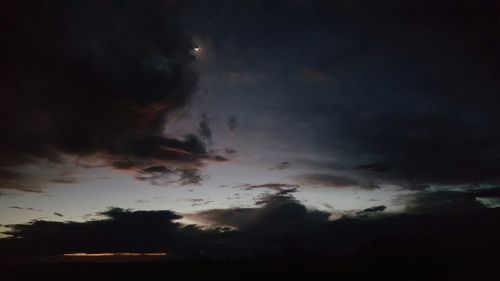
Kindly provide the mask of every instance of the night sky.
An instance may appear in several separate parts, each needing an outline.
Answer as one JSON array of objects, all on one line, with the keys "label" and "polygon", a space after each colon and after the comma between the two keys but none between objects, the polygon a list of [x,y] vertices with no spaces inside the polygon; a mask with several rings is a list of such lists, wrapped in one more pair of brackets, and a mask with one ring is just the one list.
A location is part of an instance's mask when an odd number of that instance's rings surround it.
[{"label": "night sky", "polygon": [[165,1],[82,1],[2,1],[0,8],[0,254],[7,257],[93,253],[165,253],[174,260],[203,256],[211,259],[301,256],[332,258],[368,251],[378,254],[387,250],[434,255],[472,252],[487,255],[500,249],[500,1],[337,0]]}]

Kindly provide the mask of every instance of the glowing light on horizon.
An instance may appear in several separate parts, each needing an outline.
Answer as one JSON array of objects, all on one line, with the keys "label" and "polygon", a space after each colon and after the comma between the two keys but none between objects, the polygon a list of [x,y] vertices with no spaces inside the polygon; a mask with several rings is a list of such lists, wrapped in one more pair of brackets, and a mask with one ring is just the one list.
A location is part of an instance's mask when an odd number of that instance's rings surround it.
[{"label": "glowing light on horizon", "polygon": [[164,253],[141,253],[125,252],[105,253],[89,253],[80,252],[76,253],[71,253],[63,254],[63,256],[68,257],[113,257],[132,256],[165,256],[168,254]]}]

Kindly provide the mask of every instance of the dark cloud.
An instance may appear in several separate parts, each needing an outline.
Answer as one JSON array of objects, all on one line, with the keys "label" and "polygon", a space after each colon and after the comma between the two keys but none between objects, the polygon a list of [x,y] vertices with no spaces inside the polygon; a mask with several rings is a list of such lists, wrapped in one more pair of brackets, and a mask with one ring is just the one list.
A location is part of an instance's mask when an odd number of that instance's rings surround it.
[{"label": "dark cloud", "polygon": [[[271,201],[284,201],[297,202],[293,194],[297,192],[298,190],[298,186],[296,187],[295,188],[292,184],[292,187],[282,188],[284,187],[274,187],[272,186],[268,188],[276,191],[273,193],[266,192],[261,194],[255,198],[254,199],[255,205],[260,206],[266,205]],[[262,187],[258,187],[256,188],[260,188]]]},{"label": "dark cloud", "polygon": [[389,171],[390,171],[390,167],[387,165],[383,163],[371,163],[369,164],[361,165],[355,168],[363,171],[381,173],[385,173]]},{"label": "dark cloud", "polygon": [[201,136],[206,139],[209,144],[211,144],[212,140],[212,133],[210,127],[210,121],[211,121],[207,116],[206,114],[203,114],[199,123],[198,128],[199,126],[198,131]]},{"label": "dark cloud", "polygon": [[228,129],[232,132],[234,132],[236,130],[237,124],[237,120],[236,116],[232,115],[228,117],[226,122]]},{"label": "dark cloud", "polygon": [[[40,187],[40,186],[35,185],[21,181],[21,177],[17,179],[11,179],[7,180],[5,179],[0,179],[0,184],[1,188],[7,190],[7,189],[20,191],[34,193],[41,193],[42,191]],[[5,192],[0,192],[0,195],[8,194],[12,194],[11,193]]]},{"label": "dark cloud", "polygon": [[386,206],[381,205],[379,206],[371,207],[363,210],[362,212],[366,213],[375,212],[381,212],[385,210],[386,208]]},{"label": "dark cloud", "polygon": [[165,186],[173,184],[183,185],[187,185],[200,184],[201,182],[206,176],[201,175],[199,169],[183,168],[171,168],[163,166],[150,166],[152,167],[145,168],[136,173],[135,176],[137,180],[149,182],[150,184],[160,186]]},{"label": "dark cloud", "polygon": [[382,205],[378,205],[380,206],[376,206],[364,209],[356,213],[359,214],[357,215],[363,216],[375,213],[383,212],[386,208],[386,206]]},{"label": "dark cloud", "polygon": [[361,168],[356,170],[386,181],[411,182],[417,185],[436,184],[495,183],[499,181],[500,155],[499,106],[500,42],[499,18],[496,12],[499,8],[499,1],[415,1],[411,0],[351,1],[256,1],[243,7],[236,2],[211,4],[199,3],[194,12],[205,20],[192,22],[199,32],[210,37],[218,53],[218,64],[223,66],[220,71],[259,74],[265,78],[244,87],[230,87],[222,82],[220,87],[235,96],[233,104],[245,103],[239,109],[238,116],[263,116],[268,124],[266,133],[301,151],[302,147],[310,147],[322,155],[334,155],[341,165]]},{"label": "dark cloud", "polygon": [[22,210],[26,210],[40,212],[43,210],[37,209],[36,209],[29,207],[28,208],[16,206],[9,206],[9,208],[14,209]]},{"label": "dark cloud", "polygon": [[425,190],[430,188],[430,185],[426,184],[422,184],[414,183],[408,182],[410,183],[403,183],[402,185],[404,188],[405,189],[412,191],[420,191]]},{"label": "dark cloud", "polygon": [[290,196],[284,196],[280,194],[273,194],[266,198],[261,208],[245,208],[223,209],[214,209],[198,213],[190,217],[196,219],[216,225],[221,226],[229,226],[237,228],[241,230],[258,228],[263,230],[267,228],[270,233],[273,229],[287,227],[292,224],[305,224],[323,222],[328,221],[329,214],[317,211],[308,211],[305,207]]},{"label": "dark cloud", "polygon": [[52,213],[56,216],[60,217],[64,217],[65,216],[60,213],[56,212]]},{"label": "dark cloud", "polygon": [[142,181],[146,181],[153,185],[161,185],[159,186],[167,185],[178,182],[178,178],[174,179],[173,180],[173,176],[177,176],[175,169],[168,168],[164,166],[153,166],[140,170],[135,176],[136,179]]},{"label": "dark cloud", "polygon": [[228,161],[229,159],[221,155],[214,155],[211,159],[215,161],[222,162]]},{"label": "dark cloud", "polygon": [[203,202],[204,200],[205,199],[197,198],[191,198],[182,200],[183,201],[191,202],[194,203]]},{"label": "dark cloud", "polygon": [[[496,252],[500,247],[498,240],[500,229],[497,222],[500,217],[499,209],[485,209],[458,214],[396,215],[345,218],[334,221],[329,220],[329,213],[308,209],[292,197],[271,195],[260,208],[215,209],[184,216],[188,218],[200,220],[216,228],[204,229],[193,226],[182,226],[176,222],[181,216],[169,211],[135,211],[113,208],[101,213],[103,219],[84,222],[64,222],[36,221],[25,224],[7,225],[9,238],[0,239],[0,253],[4,256],[51,254],[81,252],[167,252],[173,259],[194,258],[203,253],[204,257],[216,259],[252,257],[308,258],[313,257],[317,259],[340,257],[363,253],[379,258],[392,255],[396,257],[413,256],[444,258],[451,252],[459,256],[467,257]],[[382,211],[383,206],[367,209],[368,213]]]},{"label": "dark cloud", "polygon": [[25,252],[35,252],[39,254],[48,253],[98,252],[136,251],[141,252],[164,250],[170,245],[174,245],[172,241],[168,241],[173,235],[179,225],[171,221],[181,217],[169,211],[130,211],[117,208],[113,208],[101,213],[106,219],[84,222],[61,222],[39,221],[23,225],[12,225],[7,233],[15,238],[20,238],[21,244],[14,240],[12,244],[18,244],[16,251]]},{"label": "dark cloud", "polygon": [[[154,185],[167,185],[173,183],[189,184],[192,183],[199,183],[206,177],[200,175],[200,170],[203,166],[205,161],[226,161],[227,159],[207,152],[203,143],[195,135],[188,135],[181,139],[161,137],[150,137],[134,144],[129,148],[130,156],[116,156],[104,157],[110,162],[112,167],[123,170],[129,170],[135,173],[135,178],[139,180],[147,181]],[[163,165],[150,166],[153,163],[162,163]],[[152,159],[157,160],[153,162]]]},{"label": "dark cloud", "polygon": [[2,171],[41,158],[59,162],[58,154],[63,153],[85,156],[97,153],[109,155],[112,159],[121,158],[130,162],[138,158],[152,157],[162,159],[195,159],[202,147],[193,152],[184,146],[190,147],[196,142],[193,136],[182,140],[170,139],[161,135],[169,113],[186,105],[196,85],[197,78],[190,65],[194,59],[190,39],[180,26],[183,7],[180,2],[158,1],[143,2],[130,0],[121,2],[105,1],[94,3],[86,1],[18,2],[2,3],[0,7],[3,42],[0,53],[1,65],[0,129],[3,135],[0,150]]},{"label": "dark cloud", "polygon": [[132,166],[134,165],[134,161],[155,158],[161,160],[196,163],[202,159],[208,159],[206,152],[205,145],[200,140],[200,139],[193,135],[188,135],[183,138],[170,138],[155,136],[145,138],[130,144],[124,152],[135,158],[124,159]]},{"label": "dark cloud", "polygon": [[305,174],[299,175],[294,177],[296,180],[304,185],[323,187],[342,188],[346,188],[351,187],[369,190],[375,189],[379,189],[379,186],[370,182],[364,183],[349,177],[335,175],[331,174],[315,173]]},{"label": "dark cloud", "polygon": [[468,188],[466,188],[462,191],[423,191],[412,194],[400,196],[396,201],[397,202],[405,204],[407,213],[428,214],[433,214],[437,213],[441,214],[456,213],[465,213],[487,209],[487,207],[477,199],[482,194],[490,195],[492,197],[500,197],[498,189],[472,191]]},{"label": "dark cloud", "polygon": [[59,177],[51,180],[52,183],[69,184],[78,182],[78,179],[73,177]]},{"label": "dark cloud", "polygon": [[[358,168],[377,173],[389,173],[384,179],[410,180],[422,184],[432,183],[439,184],[494,183],[500,180],[497,171],[500,166],[500,152],[498,128],[499,115],[496,108],[500,101],[496,93],[500,86],[496,78],[500,72],[499,63],[499,20],[494,10],[498,9],[498,1],[484,1],[472,4],[468,1],[456,1],[452,3],[436,2],[403,1],[398,3],[391,1],[363,2],[347,7],[336,1],[323,5],[324,11],[341,13],[344,20],[333,20],[350,30],[358,30],[352,36],[344,33],[339,29],[323,40],[325,48],[332,47],[331,51],[325,51],[314,66],[325,75],[329,75],[340,87],[330,84],[329,91],[338,90],[343,94],[328,101],[318,100],[322,105],[314,112],[301,112],[312,119],[332,121],[317,126],[318,142],[333,151],[341,151],[345,162],[357,161]],[[373,164],[364,165],[361,159],[371,159]],[[335,47],[339,39],[344,41],[343,47]],[[363,85],[357,86],[361,80]]]},{"label": "dark cloud", "polygon": [[190,198],[186,199],[178,200],[181,201],[189,202],[191,203],[191,207],[204,206],[209,204],[213,202],[214,201],[208,200],[207,200],[199,198]]},{"label": "dark cloud", "polygon": [[[0,189],[8,189],[36,193],[40,193],[41,191],[40,187],[32,184],[24,182],[21,180],[25,175],[21,172],[12,169],[0,168]],[[0,192],[0,196],[8,193]]]},{"label": "dark cloud", "polygon": [[4,168],[0,169],[0,178],[3,180],[7,180],[18,179],[20,176],[21,178],[21,173],[14,171],[10,169],[7,169]]},{"label": "dark cloud", "polygon": [[191,207],[205,206],[209,204],[214,202],[215,201],[207,200],[205,201],[193,203],[192,202]]},{"label": "dark cloud", "polygon": [[290,163],[286,161],[284,161],[280,163],[275,166],[270,168],[270,170],[284,170],[289,168],[290,167]]},{"label": "dark cloud", "polygon": [[476,189],[475,191],[468,191],[471,192],[477,197],[488,198],[500,198],[500,187],[498,186],[494,186],[492,187]]},{"label": "dark cloud", "polygon": [[[261,208],[216,209],[200,212],[191,217],[210,224],[237,228],[231,235],[234,243],[230,245],[235,249],[241,247],[245,253],[253,252],[275,256],[296,255],[303,257],[312,256],[316,258],[336,256],[355,253],[368,249],[389,238],[388,242],[383,242],[383,253],[405,256],[410,253],[432,257],[440,256],[450,250],[465,254],[479,245],[499,246],[492,231],[482,240],[484,230],[492,228],[495,233],[500,232],[499,227],[493,227],[498,216],[498,209],[485,209],[463,213],[459,215],[444,215],[440,214],[428,215],[389,215],[371,218],[349,217],[335,221],[328,221],[329,213],[307,209],[293,198],[271,195]],[[385,211],[385,205],[366,209],[365,215]],[[382,252],[373,252],[374,257],[382,257]]]},{"label": "dark cloud", "polygon": [[297,190],[300,186],[296,184],[282,183],[267,183],[265,184],[261,184],[257,185],[247,184],[236,186],[236,188],[243,188],[246,190],[260,189],[263,188],[272,190],[280,192],[286,191],[289,192],[293,192]]},{"label": "dark cloud", "polygon": [[[13,189],[24,192],[33,193],[42,193],[42,191],[40,187],[38,186],[29,185],[21,183],[16,183],[8,183],[1,188],[12,189]],[[0,193],[0,194],[4,194],[2,193]]]},{"label": "dark cloud", "polygon": [[201,182],[204,178],[204,176],[200,174],[198,170],[194,169],[184,169],[180,170],[180,183],[181,185],[185,185],[200,184]]}]

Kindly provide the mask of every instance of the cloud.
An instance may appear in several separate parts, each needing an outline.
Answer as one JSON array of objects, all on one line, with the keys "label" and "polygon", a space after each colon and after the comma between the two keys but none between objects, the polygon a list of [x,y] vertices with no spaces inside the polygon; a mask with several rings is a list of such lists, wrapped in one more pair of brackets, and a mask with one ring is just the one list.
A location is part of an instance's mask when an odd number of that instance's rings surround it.
[{"label": "cloud", "polygon": [[169,211],[130,211],[117,208],[112,208],[99,214],[106,219],[83,222],[62,222],[36,221],[30,224],[20,225],[11,225],[8,234],[23,241],[22,245],[16,245],[18,251],[36,252],[40,254],[45,253],[101,252],[111,252],[136,251],[141,252],[156,251],[169,245],[175,245],[169,240],[179,225],[171,221],[181,217]]},{"label": "cloud", "polygon": [[362,170],[363,171],[379,173],[385,173],[389,171],[390,171],[390,167],[387,165],[383,163],[369,163],[371,164],[366,164],[358,166],[354,169]]},{"label": "cloud", "polygon": [[189,202],[191,203],[191,207],[204,206],[209,204],[213,202],[214,201],[208,200],[207,200],[199,198],[190,198],[186,199],[178,200],[179,201]]},{"label": "cloud", "polygon": [[14,171],[10,169],[7,169],[4,168],[0,169],[0,178],[4,180],[8,180],[15,179],[19,178],[21,175],[21,173]]},{"label": "cloud", "polygon": [[426,184],[419,183],[403,182],[401,185],[404,189],[412,191],[422,191],[430,188],[430,185]]},{"label": "cloud", "polygon": [[383,212],[387,207],[383,205],[378,205],[380,206],[376,206],[364,209],[356,213],[359,214],[357,215],[363,216],[375,213]]},{"label": "cloud", "polygon": [[172,179],[173,176],[177,176],[176,171],[173,169],[168,168],[164,166],[154,166],[145,168],[138,172],[135,176],[136,179],[142,181],[146,181],[153,185],[158,185],[162,186],[167,185],[178,182],[180,179]]},{"label": "cloud", "polygon": [[198,131],[201,136],[206,139],[209,144],[211,144],[212,140],[212,133],[209,125],[211,120],[208,118],[206,114],[203,114],[200,121],[198,127],[199,125]]},{"label": "cloud", "polygon": [[142,160],[146,158],[155,158],[159,160],[184,162],[189,163],[195,163],[203,159],[207,159],[206,150],[205,146],[195,135],[187,135],[183,138],[169,138],[157,136],[152,136],[130,144],[124,152],[135,158],[127,158],[134,160]]},{"label": "cloud", "polygon": [[500,198],[500,187],[498,186],[489,186],[491,187],[484,188],[480,188],[473,191],[468,191],[471,192],[477,197],[490,198]]},{"label": "cloud", "polygon": [[[4,132],[0,151],[0,169],[4,171],[40,159],[48,159],[53,162],[61,161],[60,154],[64,153],[78,156],[101,155],[104,160],[111,158],[117,161],[134,161],[138,158],[179,159],[186,161],[195,161],[200,154],[183,147],[193,145],[195,138],[189,135],[184,141],[169,138],[162,133],[169,114],[187,104],[197,84],[197,77],[191,65],[194,60],[190,38],[179,26],[184,5],[175,2],[153,1],[146,3],[138,1],[126,1],[118,4],[112,1],[102,1],[95,5],[86,1],[52,1],[48,3],[2,3],[2,24],[11,28],[3,34],[5,43],[1,46],[0,87],[0,131]],[[3,180],[11,175],[2,172],[0,184],[4,188]],[[198,152],[204,148],[198,147]]]},{"label": "cloud", "polygon": [[439,191],[422,191],[412,194],[406,195],[402,195],[396,198],[396,203],[403,203],[406,207],[406,213],[427,214],[432,214],[437,213],[444,214],[465,213],[487,209],[488,208],[477,199],[482,194],[496,195],[494,197],[500,197],[498,193],[498,189],[486,190],[470,190],[466,189],[462,191],[447,190]]},{"label": "cloud", "polygon": [[236,130],[237,124],[237,120],[236,116],[232,115],[228,117],[226,121],[226,124],[229,130],[229,131],[234,132]]},{"label": "cloud", "polygon": [[[343,94],[327,99],[318,98],[310,103],[320,107],[315,113],[312,109],[303,109],[303,118],[310,118],[316,138],[325,150],[340,155],[340,162],[352,163],[365,172],[374,173],[373,177],[389,180],[410,181],[420,184],[459,185],[473,183],[497,183],[500,179],[497,172],[500,166],[500,156],[499,135],[497,131],[499,115],[493,104],[498,104],[499,98],[494,94],[500,88],[497,82],[499,53],[498,31],[490,26],[498,24],[498,17],[491,12],[498,5],[488,1],[472,4],[465,1],[456,1],[452,4],[415,2],[407,1],[401,5],[388,1],[380,1],[351,7],[351,11],[334,3],[323,5],[325,10],[346,13],[348,20],[339,20],[341,25],[365,32],[369,36],[343,34],[341,30],[334,36],[328,36],[322,40],[324,48],[317,46],[318,60],[310,65],[335,80],[326,86],[331,92],[338,90]],[[398,11],[395,17],[389,16],[390,11]],[[338,46],[339,37],[344,41],[344,46]],[[436,14],[428,18],[429,9]],[[357,86],[363,80],[363,86]]]},{"label": "cloud", "polygon": [[[112,208],[97,214],[104,218],[82,222],[71,222],[35,221],[24,224],[8,225],[5,233],[13,237],[0,239],[0,255],[5,256],[52,254],[80,252],[166,252],[174,259],[195,259],[202,251],[204,256],[212,259],[275,257],[286,259],[294,257],[323,259],[343,257],[360,254],[368,254],[377,257],[392,255],[396,257],[413,256],[423,256],[444,258],[449,251],[466,256],[475,256],[479,253],[477,249],[499,249],[498,236],[500,232],[498,225],[500,213],[498,208],[491,209],[469,210],[460,214],[448,213],[417,214],[409,215],[387,214],[383,216],[346,217],[333,221],[328,220],[331,213],[309,209],[289,195],[270,194],[262,205],[252,208],[213,209],[182,216],[167,210],[149,211],[135,211],[118,208]],[[213,227],[203,228],[192,225],[184,226],[175,221],[182,217],[203,222]],[[376,206],[362,211],[368,214],[384,211],[384,206]]]},{"label": "cloud", "polygon": [[412,183],[416,186],[499,182],[500,154],[499,114],[498,107],[500,44],[498,40],[498,4],[494,1],[474,1],[459,0],[451,2],[405,1],[401,2],[382,0],[378,1],[298,1],[248,4],[244,12],[238,4],[223,3],[197,6],[196,15],[204,20],[197,22],[197,29],[223,43],[218,45],[218,64],[224,69],[264,73],[268,80],[256,82],[250,90],[243,89],[237,101],[244,100],[250,110],[240,107],[240,116],[263,116],[269,129],[265,133],[302,153],[307,146],[323,157],[333,154],[340,165],[360,168],[355,171],[385,182]]},{"label": "cloud", "polygon": [[137,180],[149,182],[150,184],[160,186],[165,186],[174,184],[183,185],[188,185],[199,184],[206,176],[201,175],[198,169],[182,168],[171,168],[163,166],[151,166],[141,170],[134,175]]},{"label": "cloud", "polygon": [[290,163],[286,161],[284,161],[280,163],[275,166],[270,168],[270,170],[284,170],[289,168],[290,167]]},{"label": "cloud", "polygon": [[237,228],[241,230],[248,229],[269,229],[270,233],[273,229],[284,227],[290,224],[312,223],[328,221],[329,214],[317,211],[308,211],[305,207],[290,196],[284,196],[280,193],[267,196],[262,203],[262,207],[258,208],[244,208],[222,209],[214,209],[200,212],[188,217],[197,220],[217,226],[228,226]]},{"label": "cloud", "polygon": [[335,175],[331,174],[317,173],[311,173],[307,174],[298,175],[293,178],[304,185],[323,187],[342,188],[350,188],[350,187],[363,189],[370,190],[379,188],[377,185],[369,182],[367,183],[361,183],[360,181],[353,179],[349,177]]},{"label": "cloud", "polygon": [[77,178],[71,177],[59,177],[51,180],[52,183],[69,184],[75,183],[79,181]]},{"label": "cloud", "polygon": [[186,185],[199,184],[204,178],[204,176],[200,175],[198,170],[192,169],[183,169],[181,170],[180,171],[180,181],[181,185]]},{"label": "cloud", "polygon": [[229,159],[221,155],[212,155],[212,157],[210,159],[214,161],[221,162],[229,161]]},{"label": "cloud", "polygon": [[[41,187],[27,183],[22,182],[19,180],[0,180],[1,188],[7,190],[13,190],[31,193],[42,193],[42,191]],[[12,193],[4,192],[0,192],[0,196],[6,194],[10,194]]]},{"label": "cloud", "polygon": [[28,207],[28,208],[16,206],[9,206],[9,208],[14,209],[22,210],[26,210],[40,212],[43,210],[37,209],[36,209]]},{"label": "cloud", "polygon": [[209,204],[214,202],[215,201],[207,200],[206,201],[193,203],[192,202],[191,207],[205,206]]},{"label": "cloud", "polygon": [[295,192],[299,186],[300,185],[295,184],[283,183],[268,183],[264,184],[261,184],[257,185],[247,184],[236,186],[234,187],[239,188],[243,188],[246,190],[260,189],[263,188],[273,190],[279,192],[287,191],[288,192]]},{"label": "cloud", "polygon": [[[358,136],[363,143],[354,143],[354,145],[370,146],[374,148],[386,164],[377,167],[364,165],[357,168],[372,172],[384,173],[380,178],[399,180],[409,180],[419,185],[432,184],[456,184],[481,183],[495,183],[498,179],[493,171],[500,167],[496,159],[496,149],[492,142],[495,138],[486,128],[484,132],[474,133],[455,116],[439,116],[414,118],[407,116],[395,116],[391,118],[398,121],[389,121],[382,117],[376,123],[383,123],[384,127],[375,132],[368,128],[362,132],[355,132],[365,134],[365,137]],[[474,134],[488,134],[491,135],[482,139]],[[389,170],[384,167],[393,167]],[[470,136],[464,138],[464,134]]]},{"label": "cloud", "polygon": [[[9,168],[0,168],[0,189],[6,189],[22,191],[24,192],[39,193],[41,192],[41,187],[37,186],[22,180],[25,176],[25,174],[21,172],[16,169],[16,170]],[[0,196],[8,193],[0,192]]]}]

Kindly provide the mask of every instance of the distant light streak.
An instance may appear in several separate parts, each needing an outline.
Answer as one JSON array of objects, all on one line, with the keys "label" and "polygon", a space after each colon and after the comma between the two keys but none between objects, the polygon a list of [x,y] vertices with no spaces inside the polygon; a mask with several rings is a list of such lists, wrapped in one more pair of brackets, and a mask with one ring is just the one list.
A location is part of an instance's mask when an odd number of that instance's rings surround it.
[{"label": "distant light streak", "polygon": [[132,256],[165,256],[168,254],[164,253],[138,253],[126,252],[106,253],[86,253],[81,252],[77,253],[71,253],[63,254],[63,256],[68,257],[113,257]]},{"label": "distant light streak", "polygon": [[182,149],[169,147],[165,146],[161,146],[161,149],[169,152],[173,152],[186,155],[192,155],[192,153],[188,151]]}]

